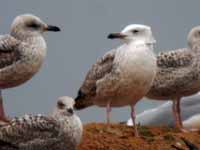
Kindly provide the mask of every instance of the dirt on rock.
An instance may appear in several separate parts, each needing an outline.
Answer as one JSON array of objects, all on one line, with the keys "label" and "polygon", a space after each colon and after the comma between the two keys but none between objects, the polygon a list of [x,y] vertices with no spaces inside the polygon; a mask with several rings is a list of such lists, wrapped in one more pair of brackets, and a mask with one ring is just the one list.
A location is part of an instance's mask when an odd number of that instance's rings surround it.
[{"label": "dirt on rock", "polygon": [[189,150],[184,141],[184,139],[188,142],[195,145],[199,150],[200,150],[200,131],[183,133],[179,131],[176,129],[163,126],[155,127],[140,126],[138,127],[140,135],[140,137],[138,138],[134,137],[133,127],[129,127],[124,124],[112,124],[108,126],[106,125],[108,124],[100,123],[90,123],[85,125],[84,126],[84,131],[83,136],[82,143],[79,145],[78,150],[176,150],[180,147],[180,150]]}]

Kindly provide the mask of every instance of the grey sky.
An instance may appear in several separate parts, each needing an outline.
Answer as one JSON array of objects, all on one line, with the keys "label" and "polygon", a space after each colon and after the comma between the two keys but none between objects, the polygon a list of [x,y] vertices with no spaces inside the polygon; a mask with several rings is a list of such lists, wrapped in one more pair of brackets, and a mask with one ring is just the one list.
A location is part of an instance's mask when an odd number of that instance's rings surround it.
[{"label": "grey sky", "polygon": [[[187,34],[192,27],[200,24],[199,9],[200,1],[194,0],[169,0],[165,1],[157,0],[90,0],[34,0],[30,1],[24,0],[17,0],[13,1],[2,1],[0,7],[0,33],[4,34],[8,32],[13,19],[17,15],[25,13],[32,13],[38,16],[48,23],[62,27],[62,32],[58,33],[49,33],[45,34],[48,47],[48,52],[46,60],[40,72],[30,81],[19,87],[3,91],[6,109],[7,113],[12,116],[19,115],[26,113],[46,113],[52,110],[58,96],[67,95],[75,97],[78,89],[84,78],[86,73],[91,65],[95,62],[98,57],[102,55],[108,50],[120,44],[118,41],[113,41],[106,39],[107,33],[119,31],[125,26],[132,23],[146,24],[151,26],[155,37],[157,41],[157,51],[161,50],[185,47]],[[94,107],[82,111],[78,113],[83,121],[105,121],[105,110]],[[114,109],[112,113],[113,120],[126,120],[130,117],[129,108]],[[142,101],[137,106],[137,112],[141,111],[159,104],[151,101],[146,102]]]}]

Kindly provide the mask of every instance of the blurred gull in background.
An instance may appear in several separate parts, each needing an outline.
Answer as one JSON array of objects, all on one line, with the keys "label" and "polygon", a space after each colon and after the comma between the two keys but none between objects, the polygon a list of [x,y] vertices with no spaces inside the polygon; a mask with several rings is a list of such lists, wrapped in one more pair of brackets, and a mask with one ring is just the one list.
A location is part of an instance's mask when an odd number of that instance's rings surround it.
[{"label": "blurred gull in background", "polygon": [[[146,110],[136,116],[136,122],[141,124],[142,125],[164,125],[173,126],[175,123],[172,115],[173,115],[171,110],[172,108],[172,103],[173,102],[169,101],[153,109]],[[193,96],[183,98],[181,102],[182,114],[181,112],[182,118],[183,120],[187,120],[188,121],[183,121],[183,126],[187,128],[193,127],[192,124],[198,120],[200,121],[200,115],[195,115],[198,114],[199,113],[200,107],[200,93],[197,94]],[[127,122],[127,125],[131,126],[132,124],[132,122],[130,118]],[[194,114],[195,116],[196,117],[192,117]],[[198,126],[200,129],[200,123],[199,126]],[[196,124],[195,127],[197,127]],[[191,119],[188,119],[189,118]]]}]

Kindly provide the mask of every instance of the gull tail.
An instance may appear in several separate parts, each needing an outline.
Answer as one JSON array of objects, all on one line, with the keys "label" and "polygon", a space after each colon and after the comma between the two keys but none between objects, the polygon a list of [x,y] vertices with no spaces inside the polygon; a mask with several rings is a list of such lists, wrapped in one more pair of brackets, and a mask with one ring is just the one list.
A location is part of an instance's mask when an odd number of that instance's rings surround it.
[{"label": "gull tail", "polygon": [[92,101],[88,99],[86,99],[86,97],[85,93],[84,93],[80,90],[79,89],[78,95],[75,99],[75,103],[74,107],[76,110],[80,110],[88,107],[93,105]]}]

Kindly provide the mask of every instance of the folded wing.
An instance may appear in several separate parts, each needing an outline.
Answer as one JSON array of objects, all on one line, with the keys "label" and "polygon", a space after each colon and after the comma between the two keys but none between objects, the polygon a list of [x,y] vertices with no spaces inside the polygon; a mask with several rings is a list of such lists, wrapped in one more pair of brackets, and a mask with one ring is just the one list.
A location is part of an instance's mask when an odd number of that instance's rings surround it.
[{"label": "folded wing", "polygon": [[20,44],[21,42],[17,40],[13,37],[9,35],[3,35],[5,36],[0,36],[0,69],[4,68],[10,65],[11,65],[20,59],[20,50],[19,52]]},{"label": "folded wing", "polygon": [[39,115],[36,116],[26,115],[24,117],[18,118],[13,119],[9,125],[6,125],[0,128],[0,148],[9,149],[25,147],[29,147],[33,148],[34,145],[39,147],[40,146],[45,147],[45,145],[50,145],[56,142],[58,136],[60,132],[59,131],[60,127],[59,125],[53,118]]},{"label": "folded wing", "polygon": [[[115,56],[116,51],[115,49],[108,52],[102,57],[97,60],[97,61],[91,68],[88,72],[84,81],[82,85],[79,90],[77,98],[75,99],[76,101],[75,107],[76,109],[80,109],[86,107],[87,107],[90,105],[92,105],[92,103],[90,100],[90,98],[96,95],[96,85],[97,81],[105,77],[105,75],[110,73],[112,71],[113,67],[113,63]],[[84,102],[83,100],[84,98]]]}]

